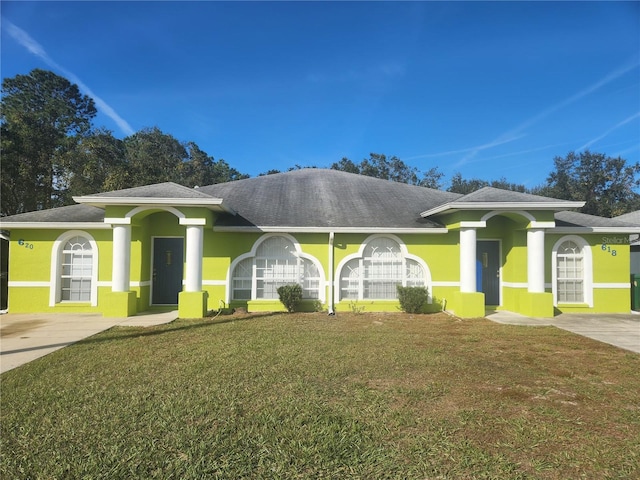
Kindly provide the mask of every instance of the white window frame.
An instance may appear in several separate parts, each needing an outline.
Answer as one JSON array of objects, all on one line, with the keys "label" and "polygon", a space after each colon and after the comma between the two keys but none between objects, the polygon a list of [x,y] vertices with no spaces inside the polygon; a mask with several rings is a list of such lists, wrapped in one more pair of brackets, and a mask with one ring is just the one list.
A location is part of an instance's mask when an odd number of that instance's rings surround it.
[{"label": "white window frame", "polygon": [[[554,306],[563,305],[587,305],[593,308],[593,282],[592,253],[590,245],[584,238],[574,235],[568,235],[560,238],[554,245],[552,251],[552,289]],[[582,253],[583,285],[583,301],[579,302],[559,302],[558,297],[558,251],[562,244],[568,241],[574,242],[580,248]]]},{"label": "white window frame", "polygon": [[[50,276],[50,287],[49,306],[54,306],[63,303],[85,303],[93,306],[97,306],[98,296],[98,247],[94,237],[85,231],[76,230],[72,230],[64,233],[55,240],[52,248]],[[77,236],[85,238],[91,246],[92,256],[92,265],[90,277],[91,284],[90,291],[90,300],[86,301],[62,300],[62,264],[64,257],[64,248],[69,240]]]},{"label": "white window frame", "polygon": [[[280,237],[291,243],[294,247],[293,254],[298,260],[292,274],[288,275],[283,284],[299,283],[305,292],[316,289],[305,288],[308,281],[317,282],[317,298],[302,294],[304,299],[318,300],[325,304],[326,294],[326,278],[320,262],[314,257],[303,252],[300,245],[293,236],[283,233],[272,233],[261,236],[253,245],[251,251],[236,258],[230,265],[227,277],[227,287],[226,299],[227,303],[234,301],[267,300],[277,300],[277,297],[258,297],[258,281],[264,277],[258,277],[258,262],[264,262],[283,260],[289,260],[291,257],[268,257],[258,256],[258,248],[266,241],[275,237]],[[234,290],[248,290],[244,288],[235,288],[235,280],[246,281],[251,279],[251,294],[249,299],[234,299]],[[233,275],[238,264],[251,258],[251,277],[234,277]],[[304,278],[304,260],[313,264],[319,274],[315,277]]]},{"label": "white window frame", "polygon": [[424,286],[428,291],[428,303],[433,304],[432,280],[430,270],[425,261],[421,258],[415,255],[409,254],[406,245],[400,238],[395,235],[389,234],[375,234],[368,237],[360,246],[358,252],[345,257],[339,264],[336,269],[336,279],[334,287],[334,294],[338,301],[349,300],[358,300],[387,301],[397,299],[381,298],[364,298],[364,283],[365,279],[362,274],[358,274],[358,292],[357,299],[353,299],[343,298],[342,289],[343,270],[348,267],[352,261],[357,261],[359,271],[363,272],[365,258],[364,254],[367,247],[370,243],[378,239],[386,239],[395,242],[398,246],[400,251],[401,265],[402,286],[415,285],[407,276],[407,259],[416,262],[422,269],[424,273]]}]

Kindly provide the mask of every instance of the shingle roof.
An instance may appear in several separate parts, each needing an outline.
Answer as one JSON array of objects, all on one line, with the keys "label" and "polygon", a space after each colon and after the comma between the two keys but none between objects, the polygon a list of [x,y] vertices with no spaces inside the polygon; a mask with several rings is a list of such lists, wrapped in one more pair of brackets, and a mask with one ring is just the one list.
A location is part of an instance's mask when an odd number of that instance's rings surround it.
[{"label": "shingle roof", "polygon": [[[599,228],[599,229],[606,228],[616,229],[617,228],[632,228],[635,226],[629,222],[625,222],[619,219],[619,217],[613,218],[609,218],[568,211],[564,211],[555,213],[556,227],[576,227]],[[640,227],[638,229],[640,233]]]},{"label": "shingle roof", "polygon": [[491,187],[483,187],[483,188],[463,196],[451,203],[501,203],[505,202],[512,203],[555,203],[562,202],[562,200],[547,197]]},{"label": "shingle roof", "polygon": [[614,219],[628,223],[636,225],[640,225],[640,210],[635,211],[615,217],[614,218]]},{"label": "shingle roof", "polygon": [[361,228],[425,228],[442,227],[436,221],[420,218],[419,211],[459,198],[457,194],[333,170],[319,169],[302,169],[283,173],[246,179],[199,188],[209,195],[223,198],[226,204],[237,212],[236,216],[227,215],[220,217],[217,226],[278,226],[332,228],[346,227]]},{"label": "shingle roof", "polygon": [[104,218],[104,211],[103,209],[87,205],[79,204],[43,210],[28,212],[2,218],[1,221],[8,224],[15,223],[44,222],[42,223],[62,222],[80,223],[89,222],[103,222]]},{"label": "shingle roof", "polygon": [[81,198],[87,199],[118,198],[156,198],[187,199],[210,198],[212,197],[198,189],[189,188],[172,182],[161,183],[118,190],[88,195]]}]

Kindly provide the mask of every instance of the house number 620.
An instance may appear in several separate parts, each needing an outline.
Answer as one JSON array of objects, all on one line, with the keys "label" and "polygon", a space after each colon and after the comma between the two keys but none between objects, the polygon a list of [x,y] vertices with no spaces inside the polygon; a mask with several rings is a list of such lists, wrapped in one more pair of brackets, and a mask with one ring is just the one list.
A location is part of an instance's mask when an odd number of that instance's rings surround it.
[{"label": "house number 620", "polygon": [[617,251],[614,249],[612,249],[610,245],[604,244],[603,244],[601,248],[602,250],[607,252],[611,254],[612,256],[616,256],[617,255]]},{"label": "house number 620", "polygon": [[24,241],[24,239],[19,239],[18,241],[18,245],[23,246],[28,249],[34,249],[34,244],[27,242]]}]

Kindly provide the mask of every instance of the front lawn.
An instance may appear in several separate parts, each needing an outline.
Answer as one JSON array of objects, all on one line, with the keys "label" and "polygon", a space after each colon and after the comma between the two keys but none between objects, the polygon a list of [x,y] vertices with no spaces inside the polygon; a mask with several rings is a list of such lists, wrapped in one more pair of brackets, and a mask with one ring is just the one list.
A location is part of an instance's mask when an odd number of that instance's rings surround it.
[{"label": "front lawn", "polygon": [[452,479],[501,478],[515,479],[640,478],[640,356],[550,327],[520,327],[495,324],[483,319],[462,321],[442,314],[426,315],[352,313],[329,317],[323,314],[237,315],[208,320],[183,320],[154,328],[116,328],[1,375],[1,435],[0,478],[34,478],[219,478]]}]

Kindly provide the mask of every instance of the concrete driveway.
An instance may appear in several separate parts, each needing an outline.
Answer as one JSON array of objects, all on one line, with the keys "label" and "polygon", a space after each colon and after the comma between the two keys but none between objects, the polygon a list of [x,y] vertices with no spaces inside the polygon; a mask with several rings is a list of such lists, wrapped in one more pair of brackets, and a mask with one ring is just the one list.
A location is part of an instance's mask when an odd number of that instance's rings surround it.
[{"label": "concrete driveway", "polygon": [[130,318],[105,318],[98,314],[7,314],[0,316],[0,374],[16,367],[115,326],[140,326],[144,327],[168,323],[177,318],[177,311],[157,313],[144,313]]},{"label": "concrete driveway", "polygon": [[562,314],[552,318],[532,318],[509,312],[498,311],[489,313],[485,318],[503,324],[537,326],[552,326],[605,343],[634,352],[640,353],[640,315],[636,314]]}]

